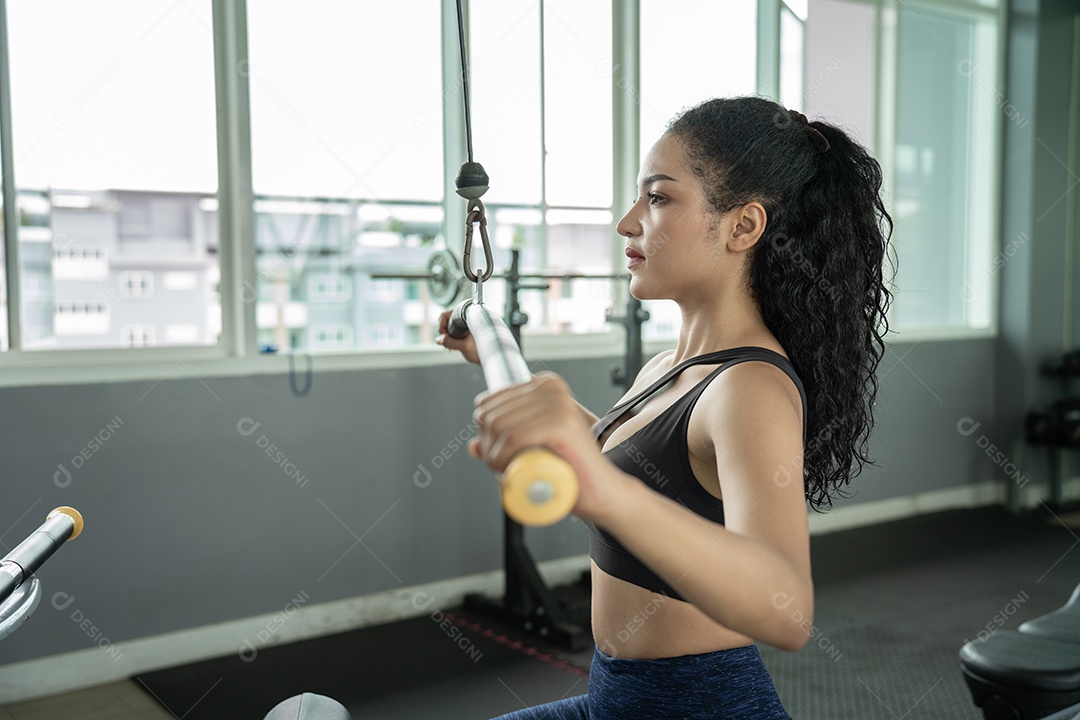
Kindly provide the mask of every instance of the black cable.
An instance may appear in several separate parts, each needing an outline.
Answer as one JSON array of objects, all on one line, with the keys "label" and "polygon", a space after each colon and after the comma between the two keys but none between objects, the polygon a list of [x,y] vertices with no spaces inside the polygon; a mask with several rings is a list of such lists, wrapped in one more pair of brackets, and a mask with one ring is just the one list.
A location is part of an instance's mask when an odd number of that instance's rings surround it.
[{"label": "black cable", "polygon": [[457,17],[458,23],[459,45],[461,60],[464,113],[467,147],[468,161],[473,163],[473,150],[471,128],[471,117],[469,91],[468,72],[465,35],[462,4],[462,0],[457,0]]},{"label": "black cable", "polygon": [[303,386],[299,385],[296,370],[295,353],[289,353],[290,387],[294,395],[298,397],[305,397],[311,390],[313,383],[313,360],[310,354],[304,352],[303,356],[306,362],[306,369],[304,382]]}]

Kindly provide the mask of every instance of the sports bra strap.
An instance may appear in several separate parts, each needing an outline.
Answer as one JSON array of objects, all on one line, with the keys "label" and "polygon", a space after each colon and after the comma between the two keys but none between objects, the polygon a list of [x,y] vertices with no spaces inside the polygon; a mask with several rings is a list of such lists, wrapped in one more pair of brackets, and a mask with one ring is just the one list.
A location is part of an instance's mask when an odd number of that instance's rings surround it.
[{"label": "sports bra strap", "polygon": [[775,356],[786,362],[790,362],[780,354],[768,349],[754,346],[742,346],[740,347],[709,353],[684,360],[666,373],[658,380],[631,398],[615,406],[599,420],[593,430],[593,438],[600,438],[624,412],[645,400],[669,383],[685,369],[695,365],[721,363],[738,357],[752,350],[754,355],[759,351]]},{"label": "sports bra strap", "polygon": [[685,368],[695,365],[721,361],[723,357],[733,350],[726,350],[706,354],[687,359],[674,367],[658,380],[635,396],[613,407],[608,414],[622,411],[637,404],[653,394],[681,373]]}]

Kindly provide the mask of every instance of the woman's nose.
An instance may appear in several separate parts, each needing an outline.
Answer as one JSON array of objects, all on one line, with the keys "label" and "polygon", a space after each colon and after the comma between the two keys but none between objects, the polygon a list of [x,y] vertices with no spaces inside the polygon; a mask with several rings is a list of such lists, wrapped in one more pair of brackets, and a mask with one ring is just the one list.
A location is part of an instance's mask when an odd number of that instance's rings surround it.
[{"label": "woman's nose", "polygon": [[619,221],[616,225],[616,231],[620,236],[629,237],[640,233],[640,226],[636,217],[636,212],[637,204],[636,202]]}]

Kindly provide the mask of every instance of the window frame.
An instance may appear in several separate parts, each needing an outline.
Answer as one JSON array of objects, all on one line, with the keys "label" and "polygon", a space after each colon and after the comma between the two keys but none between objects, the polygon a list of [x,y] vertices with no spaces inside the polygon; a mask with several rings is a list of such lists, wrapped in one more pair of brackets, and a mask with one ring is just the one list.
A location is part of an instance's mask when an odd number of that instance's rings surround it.
[{"label": "window frame", "polygon": [[[18,213],[6,212],[3,219],[9,349],[0,353],[0,387],[151,380],[169,377],[220,377],[288,373],[289,353],[259,354],[255,302],[244,302],[242,289],[257,286],[254,195],[252,181],[249,78],[236,70],[248,55],[247,0],[212,0],[214,35],[214,75],[217,121],[219,257],[222,330],[217,345],[98,349],[28,350],[21,349],[21,305],[18,245]],[[613,189],[611,210],[615,220],[631,202],[639,164],[640,123],[637,104],[615,84],[620,81],[640,87],[640,1],[616,0],[612,4],[612,62],[621,71],[612,78]],[[889,206],[892,202],[896,111],[895,84],[897,66],[896,11],[884,0],[850,0],[873,6],[878,20],[874,42],[876,66],[872,148],[885,173],[884,195]],[[456,360],[435,347],[407,347],[388,350],[356,350],[307,353],[320,370],[377,369],[453,364]],[[779,96],[780,52],[780,18],[785,0],[757,0],[757,75],[760,94]],[[623,332],[615,330],[577,335],[528,336],[528,351],[549,359],[605,357],[622,354]],[[0,161],[3,171],[3,207],[16,208],[17,177],[13,175],[8,43],[0,42]],[[1006,2],[990,8],[964,0],[906,0],[913,7],[997,20],[996,87],[1005,88]],[[451,188],[459,165],[466,154],[460,92],[445,93],[442,104],[444,185]],[[895,346],[923,341],[984,338],[998,335],[998,289],[991,283],[990,324],[987,328],[908,327],[889,336]],[[455,2],[444,0],[440,3],[442,32],[441,69],[443,88],[456,87],[460,81]],[[460,249],[466,203],[451,192],[443,199],[444,235],[452,252]],[[995,194],[1000,196],[1002,120],[994,114],[992,180]],[[994,213],[985,242],[990,256],[999,249],[1000,213]],[[6,0],[0,0],[0,40],[8,36]],[[622,260],[622,243],[613,232],[611,253],[617,268]],[[617,285],[612,304],[618,308],[626,303],[628,289]],[[648,352],[672,346],[674,341],[648,343]],[[546,210],[546,187],[540,205]]]}]

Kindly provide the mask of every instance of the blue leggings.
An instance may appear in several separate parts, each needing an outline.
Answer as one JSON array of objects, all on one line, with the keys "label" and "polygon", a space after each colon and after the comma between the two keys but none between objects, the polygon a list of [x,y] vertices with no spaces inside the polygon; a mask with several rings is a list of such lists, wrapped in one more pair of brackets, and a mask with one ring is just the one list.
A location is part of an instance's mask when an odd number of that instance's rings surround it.
[{"label": "blue leggings", "polygon": [[503,715],[498,720],[790,720],[781,702],[755,645],[710,653],[652,660],[620,659],[611,657],[597,648],[591,665],[587,694]]}]

